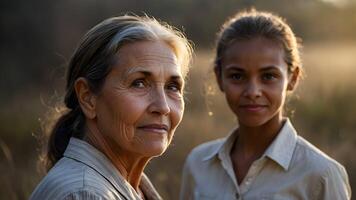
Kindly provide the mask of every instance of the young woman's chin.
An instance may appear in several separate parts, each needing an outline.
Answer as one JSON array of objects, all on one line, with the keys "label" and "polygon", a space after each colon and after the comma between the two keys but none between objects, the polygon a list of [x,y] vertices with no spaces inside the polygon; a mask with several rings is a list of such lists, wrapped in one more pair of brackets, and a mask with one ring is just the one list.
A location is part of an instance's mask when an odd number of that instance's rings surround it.
[{"label": "young woman's chin", "polygon": [[262,110],[257,112],[253,112],[242,110],[238,110],[238,112],[235,112],[235,115],[238,116],[238,121],[240,126],[251,127],[259,127],[268,124],[273,124],[278,123],[281,121],[282,117],[282,110],[277,108],[273,110],[273,111],[265,109]]},{"label": "young woman's chin", "polygon": [[247,118],[240,119],[239,117],[238,121],[240,126],[248,127],[252,128],[254,127],[258,127],[262,126],[268,122],[269,121],[265,119],[253,118],[249,118],[245,119]]},{"label": "young woman's chin", "polygon": [[238,121],[240,126],[249,127],[259,127],[264,125],[271,121],[274,117],[262,115],[244,115],[240,114],[239,116],[238,114]]}]

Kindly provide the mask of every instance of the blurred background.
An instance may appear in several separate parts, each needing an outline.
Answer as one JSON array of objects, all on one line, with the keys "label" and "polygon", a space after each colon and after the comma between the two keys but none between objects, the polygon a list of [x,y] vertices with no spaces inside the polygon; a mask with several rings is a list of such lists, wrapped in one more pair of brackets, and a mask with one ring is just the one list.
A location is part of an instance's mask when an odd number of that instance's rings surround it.
[{"label": "blurred background", "polygon": [[187,80],[185,116],[171,146],[163,156],[152,160],[146,170],[154,184],[165,199],[178,199],[181,171],[186,156],[193,147],[205,141],[225,136],[236,121],[228,109],[222,96],[217,89],[212,74],[213,51],[216,32],[225,19],[240,10],[254,7],[259,10],[272,11],[286,18],[296,34],[303,39],[302,55],[306,76],[289,102],[288,113],[299,133],[345,166],[348,172],[352,187],[356,189],[356,157],[353,153],[356,146],[356,29],[356,0],[296,0],[292,1],[276,0],[154,0],[149,1],[127,0],[71,0],[53,1],[41,0],[33,1],[19,0],[7,1],[1,0],[0,5],[0,67],[0,199],[17,200],[27,199],[34,188],[44,174],[38,170],[37,162],[40,149],[41,123],[46,123],[46,115],[62,101],[65,67],[80,38],[88,29],[106,18],[132,12],[141,15],[145,13],[156,18],[167,22],[185,32],[187,36],[195,45],[196,54],[191,71]]}]

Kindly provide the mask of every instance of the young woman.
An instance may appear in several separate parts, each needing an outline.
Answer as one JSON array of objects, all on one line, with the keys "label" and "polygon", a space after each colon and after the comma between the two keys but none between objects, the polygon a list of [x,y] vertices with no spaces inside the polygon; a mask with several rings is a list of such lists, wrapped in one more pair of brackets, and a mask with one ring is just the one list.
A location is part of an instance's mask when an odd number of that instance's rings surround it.
[{"label": "young woman", "polygon": [[253,11],[239,13],[224,24],[218,37],[214,70],[219,87],[225,96],[228,104],[238,120],[238,127],[232,130],[226,138],[215,140],[196,147],[190,154],[185,164],[181,192],[181,200],[198,199],[217,199],[221,200],[242,199],[246,200],[259,199],[326,199],[334,200],[351,199],[351,192],[346,171],[344,167],[298,135],[289,119],[283,116],[283,109],[287,94],[295,88],[302,71],[296,37],[284,20],[277,16],[270,13]]}]

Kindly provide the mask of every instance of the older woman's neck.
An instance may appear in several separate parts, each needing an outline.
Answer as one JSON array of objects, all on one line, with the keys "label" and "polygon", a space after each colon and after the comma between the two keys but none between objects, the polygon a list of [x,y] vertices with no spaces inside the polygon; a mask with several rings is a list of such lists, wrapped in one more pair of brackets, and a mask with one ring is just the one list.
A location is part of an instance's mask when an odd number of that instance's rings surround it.
[{"label": "older woman's neck", "polygon": [[120,174],[125,180],[129,182],[132,187],[138,192],[142,174],[145,167],[151,158],[138,155],[131,152],[127,152],[110,142],[110,140],[105,139],[101,133],[91,127],[88,127],[88,130],[84,140],[93,146],[104,154],[112,163],[115,167],[120,173]]},{"label": "older woman's neck", "polygon": [[138,191],[141,179],[142,174],[146,165],[149,162],[150,158],[140,156],[127,153],[119,152],[117,153],[112,153],[112,156],[108,155],[109,158],[117,169],[119,170],[121,174],[130,184],[136,191]]}]

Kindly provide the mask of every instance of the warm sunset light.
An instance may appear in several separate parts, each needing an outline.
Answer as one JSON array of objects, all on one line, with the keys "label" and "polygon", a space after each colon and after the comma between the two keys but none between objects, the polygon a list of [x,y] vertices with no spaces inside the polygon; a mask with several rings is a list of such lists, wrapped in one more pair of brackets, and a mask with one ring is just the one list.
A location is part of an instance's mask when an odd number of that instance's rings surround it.
[{"label": "warm sunset light", "polygon": [[320,0],[327,3],[330,3],[337,6],[347,6],[349,4],[354,3],[356,3],[352,1],[354,0]]},{"label": "warm sunset light", "polygon": [[[237,137],[229,144],[231,148],[238,142],[240,130],[244,128],[258,143],[262,140],[259,134],[272,130],[277,133],[285,119],[289,118],[298,134],[345,167],[351,188],[356,188],[356,102],[356,0],[209,0],[193,1],[171,0],[141,1],[137,0],[75,1],[14,1],[1,1],[0,11],[1,25],[0,61],[0,199],[15,200],[26,200],[47,173],[44,169],[42,152],[46,152],[48,135],[61,115],[68,113],[67,119],[72,123],[64,123],[56,130],[59,147],[69,136],[92,142],[81,131],[101,133],[100,128],[110,133],[98,139],[100,149],[110,153],[108,157],[119,162],[115,156],[123,149],[130,154],[125,159],[132,161],[130,167],[140,165],[163,199],[178,200],[182,181],[182,171],[188,155],[196,146],[226,136],[231,132]],[[278,14],[287,21],[286,26],[296,35],[286,40],[294,42],[289,46],[278,38],[268,40],[268,36],[250,40],[251,32],[236,39],[227,42],[230,49],[217,57],[217,37],[223,23],[237,12],[254,9]],[[106,26],[107,32],[98,31],[99,39],[93,34],[91,40],[80,40],[90,28],[111,17],[127,14],[147,15],[162,21],[181,31],[192,44],[194,50],[190,68],[181,65],[187,61],[181,58],[190,55],[187,43],[165,41],[172,36],[152,25],[129,29],[126,25]],[[134,30],[155,30],[163,35],[155,44],[128,45],[129,41],[136,39],[149,43],[159,36],[147,34],[142,40],[136,38]],[[68,65],[75,62],[77,67],[73,71],[78,77],[68,84],[71,89],[66,90]],[[82,41],[86,44],[78,54],[83,60],[71,61],[73,52]],[[142,196],[138,183],[142,170],[138,173],[126,174],[130,178],[134,177],[137,195]],[[121,27],[127,28],[124,32],[134,34],[128,39],[115,34]],[[200,194],[202,198],[217,199],[208,188]],[[236,169],[236,183],[241,183],[248,170],[247,166],[244,174],[240,175]],[[131,154],[140,159],[145,158],[145,162],[133,162]],[[263,140],[274,141],[276,135],[271,134]],[[261,101],[249,97],[269,96]],[[264,155],[264,148],[260,155],[253,157],[254,161]],[[294,198],[276,197],[283,199],[301,199],[302,195]],[[89,84],[83,77],[84,72],[88,74]],[[215,155],[200,160],[212,161]],[[232,199],[239,195],[234,194],[225,198]],[[132,148],[131,138],[137,139]],[[257,69],[259,65],[264,65],[264,70]],[[157,113],[163,118],[152,118]],[[221,70],[230,65],[230,70]],[[267,148],[269,143],[261,143]],[[228,157],[232,151],[226,150]],[[328,181],[336,187],[336,182]],[[115,40],[124,40],[117,44]],[[110,79],[104,79],[110,73]],[[107,67],[98,69],[94,66]],[[57,154],[50,154],[57,159]],[[273,180],[266,187],[274,184]],[[310,186],[303,183],[301,187]],[[127,130],[133,131],[138,137]]]}]

